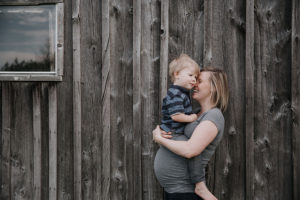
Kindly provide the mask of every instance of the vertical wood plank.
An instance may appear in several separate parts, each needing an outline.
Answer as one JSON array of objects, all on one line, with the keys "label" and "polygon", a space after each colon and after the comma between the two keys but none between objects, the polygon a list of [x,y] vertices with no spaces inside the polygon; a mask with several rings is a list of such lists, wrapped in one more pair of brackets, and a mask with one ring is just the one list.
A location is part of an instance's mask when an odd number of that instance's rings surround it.
[{"label": "vertical wood plank", "polygon": [[40,89],[39,92],[40,98],[41,130],[41,199],[44,200],[48,200],[49,198],[49,102],[48,87],[49,83],[40,83],[39,85]]},{"label": "vertical wood plank", "polygon": [[201,66],[203,61],[203,45],[204,41],[203,34],[204,33],[203,28],[204,0],[198,1],[200,0],[176,0],[170,2],[169,9],[169,62],[171,62],[174,58],[178,57],[181,53],[185,53],[190,56]]},{"label": "vertical wood plank", "polygon": [[254,0],[250,0],[246,2],[246,63],[245,68],[246,77],[245,75],[246,81],[245,79],[246,84],[245,88],[246,104],[245,113],[246,111],[245,120],[245,143],[246,151],[245,149],[246,161],[246,174],[245,178],[246,184],[246,199],[250,200],[254,199],[254,180],[253,176],[254,172],[254,119],[255,112],[254,114],[255,105],[254,103],[255,93],[254,94],[255,89],[254,87],[255,81],[255,74],[254,51]]},{"label": "vertical wood plank", "polygon": [[11,194],[10,198],[19,199],[33,199],[33,168],[32,170],[33,162],[33,139],[32,106],[32,83],[13,83],[11,89],[11,118],[11,129],[13,130],[11,133],[11,155],[10,159],[11,165]]},{"label": "vertical wood plank", "polygon": [[[140,77],[141,81],[139,85],[141,94],[141,130],[140,134],[141,140],[141,144],[142,174],[142,190],[143,194],[142,199],[145,200],[158,199],[156,200],[162,199],[162,189],[155,178],[153,168],[154,158],[158,147],[153,141],[151,132],[158,123],[159,116],[158,114],[160,110],[159,103],[159,87],[158,83],[160,79],[160,65],[159,61],[160,51],[160,33],[161,27],[159,22],[161,13],[161,3],[157,0],[145,0],[141,2],[141,34]],[[162,67],[167,69],[167,65]]]},{"label": "vertical wood plank", "polygon": [[[110,121],[111,127],[111,136],[114,140],[111,140],[111,189],[110,191],[111,199],[115,200],[124,198],[125,199],[133,199],[133,191],[131,185],[133,185],[133,141],[132,118],[133,114],[132,107],[132,52],[133,48],[132,39],[133,35],[132,30],[133,25],[132,22],[133,17],[132,4],[132,0],[115,0],[110,2],[110,45],[111,53],[110,57],[111,69],[110,67],[111,77],[110,81],[111,87],[111,96],[110,94],[111,106]],[[118,34],[120,31],[122,34]]]},{"label": "vertical wood plank", "polygon": [[300,2],[297,0],[293,0],[292,11],[292,42],[291,46],[292,50],[292,54],[291,83],[291,105],[293,117],[292,120],[292,134],[293,132],[292,139],[293,143],[292,144],[293,166],[293,199],[295,200],[300,199],[300,159],[299,161],[300,155],[300,119],[299,115],[300,111],[300,94],[299,90],[300,86],[300,56],[299,58],[300,52],[300,28],[299,24],[300,20]]},{"label": "vertical wood plank", "polygon": [[[291,5],[292,1],[255,1],[256,14],[255,21],[255,63],[257,68],[255,76],[255,116],[254,155],[255,163],[254,176],[255,186],[254,191],[256,199],[292,199],[292,163],[291,148],[292,144],[291,123],[290,111],[291,85],[290,79],[291,51]],[[282,178],[278,182],[278,177]]]},{"label": "vertical wood plank", "polygon": [[73,150],[74,146],[73,115],[73,45],[72,43],[73,39],[72,35],[73,31],[72,26],[72,1],[64,1],[64,35],[65,33],[64,42],[64,66],[63,81],[56,85],[57,89],[57,121],[59,122],[57,125],[57,132],[59,136],[57,153],[59,162],[57,164],[58,169],[57,190],[58,188],[57,195],[59,200],[74,200],[74,154]]},{"label": "vertical wood plank", "polygon": [[49,200],[56,200],[57,198],[57,92],[56,85],[54,84],[50,86],[49,87]]},{"label": "vertical wood plank", "polygon": [[227,74],[229,83],[230,95],[228,110],[224,113],[225,121],[225,128],[223,138],[215,154],[215,159],[211,159],[208,170],[208,184],[211,191],[220,199],[245,199],[245,185],[244,176],[245,172],[244,125],[245,110],[244,105],[244,94],[245,85],[244,78],[245,50],[245,12],[246,6],[244,2],[233,0],[228,1],[205,1],[204,6],[204,66],[211,65],[215,67],[222,68]]},{"label": "vertical wood plank", "polygon": [[81,167],[82,162],[81,155],[82,151],[81,148],[81,89],[81,62],[80,58],[81,52],[80,45],[81,39],[80,24],[81,24],[80,20],[81,16],[80,9],[81,0],[74,0],[72,3],[72,11],[73,45],[73,120],[74,142],[74,200],[79,200],[83,197],[81,192],[82,190],[81,184],[82,166]]},{"label": "vertical wood plank", "polygon": [[80,6],[81,17],[80,18],[80,33],[81,37],[80,42],[80,59],[85,69],[81,71],[81,126],[82,136],[81,140],[82,158],[82,199],[90,200],[91,199],[101,199],[101,161],[102,157],[101,153],[102,138],[99,136],[102,136],[101,101],[102,96],[101,91],[101,46],[101,22],[101,8],[100,1],[96,0],[86,2]]},{"label": "vertical wood plank", "polygon": [[[159,89],[160,93],[159,98],[160,99],[159,108],[161,108],[163,99],[166,95],[167,94],[168,78],[168,56],[169,52],[168,48],[169,38],[169,0],[163,0],[165,1],[161,1],[161,38],[160,43],[161,41],[160,56],[160,72]],[[161,110],[158,115],[161,116]]]},{"label": "vertical wood plank", "polygon": [[34,88],[33,89],[33,141],[33,184],[34,188],[33,197],[34,200],[41,200],[41,158],[42,154],[41,139],[42,132],[41,121],[41,89],[40,85],[39,85]]},{"label": "vertical wood plank", "polygon": [[2,83],[1,86],[1,120],[1,174],[1,196],[0,194],[1,199],[10,199],[11,195],[11,168],[10,163],[11,157],[11,131],[12,133],[11,124],[11,116],[12,112],[11,107],[11,87],[10,83]]},{"label": "vertical wood plank", "polygon": [[58,3],[57,6],[57,15],[58,13],[57,20],[57,28],[61,31],[58,31],[57,40],[57,55],[56,53],[57,59],[57,63],[58,69],[57,74],[61,76],[63,75],[64,61],[64,18],[64,4],[62,3]]},{"label": "vertical wood plank", "polygon": [[110,67],[111,69],[110,56],[111,47],[110,34],[110,11],[109,13],[110,7],[109,0],[103,0],[102,3],[102,76],[101,80],[102,90],[102,96],[101,101],[103,125],[102,128],[102,161],[101,168],[102,166],[101,172],[102,176],[101,187],[102,200],[110,200],[111,170],[111,147],[110,143],[111,137],[110,138],[111,128],[110,116],[111,110],[111,101],[110,103],[111,89],[110,82],[111,76]]},{"label": "vertical wood plank", "polygon": [[141,51],[141,19],[142,21],[141,14],[142,10],[141,9],[141,0],[134,0],[133,3],[133,139],[134,137],[133,144],[133,151],[134,155],[133,156],[135,172],[133,187],[134,199],[142,199],[143,194],[142,169],[142,162],[141,158],[142,148],[142,140],[141,136],[142,128],[142,123],[141,119],[142,115],[141,102],[141,85],[142,81],[141,72],[141,55],[140,57]]}]

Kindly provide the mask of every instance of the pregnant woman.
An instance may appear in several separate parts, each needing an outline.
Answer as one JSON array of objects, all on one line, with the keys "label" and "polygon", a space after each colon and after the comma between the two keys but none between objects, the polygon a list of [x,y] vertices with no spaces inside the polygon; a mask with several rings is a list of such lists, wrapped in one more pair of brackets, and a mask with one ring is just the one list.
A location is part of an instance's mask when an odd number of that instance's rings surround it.
[{"label": "pregnant woman", "polygon": [[[191,123],[187,124],[184,131],[184,135],[178,135],[164,132],[157,126],[153,133],[153,137],[154,141],[161,145],[155,157],[154,166],[155,174],[159,182],[164,189],[164,200],[195,200],[200,199],[199,196],[206,200],[217,199],[207,190],[199,190],[195,189],[195,183],[201,183],[205,185],[205,168],[212,155],[214,154],[215,150],[222,138],[224,127],[224,118],[222,112],[225,112],[228,102],[228,88],[227,77],[224,71],[220,69],[210,67],[202,68],[194,90],[192,97],[199,102],[201,109],[198,119]],[[200,173],[194,173],[198,171]]]}]

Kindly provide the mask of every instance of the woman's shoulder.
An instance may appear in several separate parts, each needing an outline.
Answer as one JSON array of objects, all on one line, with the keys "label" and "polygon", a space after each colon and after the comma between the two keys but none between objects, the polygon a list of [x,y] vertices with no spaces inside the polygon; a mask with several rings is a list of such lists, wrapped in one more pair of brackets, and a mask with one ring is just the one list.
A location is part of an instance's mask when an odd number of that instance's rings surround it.
[{"label": "woman's shoulder", "polygon": [[222,111],[218,108],[213,108],[209,110],[206,115],[209,115],[221,118],[224,120],[224,117]]},{"label": "woman's shoulder", "polygon": [[211,109],[205,113],[204,114],[203,116],[198,119],[200,124],[201,121],[205,121],[207,120],[211,121],[217,126],[218,130],[223,129],[225,121],[222,111],[218,108],[215,108]]}]

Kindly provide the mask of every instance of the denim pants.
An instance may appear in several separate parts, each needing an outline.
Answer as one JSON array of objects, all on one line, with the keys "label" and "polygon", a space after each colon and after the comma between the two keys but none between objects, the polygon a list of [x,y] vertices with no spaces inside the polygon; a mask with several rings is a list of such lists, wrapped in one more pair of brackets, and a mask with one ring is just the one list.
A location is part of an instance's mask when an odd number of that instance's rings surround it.
[{"label": "denim pants", "polygon": [[201,200],[203,199],[199,197],[199,196],[194,193],[168,193],[164,191],[164,200]]}]

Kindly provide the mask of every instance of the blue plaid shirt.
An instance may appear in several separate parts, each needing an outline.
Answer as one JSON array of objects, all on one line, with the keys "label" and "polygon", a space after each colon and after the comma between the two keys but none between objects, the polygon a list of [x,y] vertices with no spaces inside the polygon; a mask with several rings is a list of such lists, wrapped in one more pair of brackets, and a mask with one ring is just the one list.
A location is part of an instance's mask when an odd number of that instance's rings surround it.
[{"label": "blue plaid shirt", "polygon": [[167,132],[179,133],[183,133],[186,123],[173,121],[171,117],[173,115],[177,113],[192,114],[192,107],[191,102],[189,96],[189,90],[182,87],[176,85],[172,85],[168,90],[167,95],[163,100],[162,111],[162,118],[160,128]]}]

